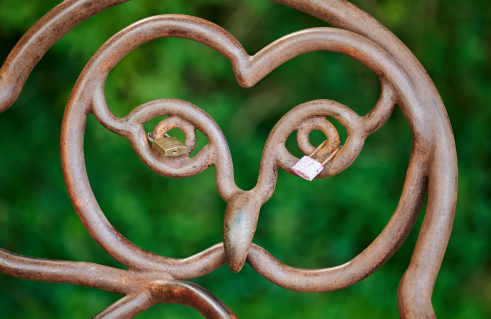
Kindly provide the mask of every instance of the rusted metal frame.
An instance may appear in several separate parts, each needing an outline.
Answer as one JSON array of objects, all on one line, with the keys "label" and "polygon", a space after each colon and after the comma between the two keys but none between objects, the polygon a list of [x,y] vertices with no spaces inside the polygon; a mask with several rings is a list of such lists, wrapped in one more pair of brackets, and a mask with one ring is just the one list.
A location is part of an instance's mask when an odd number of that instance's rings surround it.
[{"label": "rusted metal frame", "polygon": [[[319,3],[311,1],[277,1],[305,11],[333,24],[359,33],[373,40],[387,50],[403,67],[409,77],[409,81],[402,81],[402,92],[415,92],[420,100],[406,109],[401,105],[415,137],[406,184],[412,175],[418,177],[423,181],[411,181],[420,186],[419,191],[424,194],[427,175],[430,190],[426,216],[411,265],[401,281],[399,292],[399,307],[402,318],[430,317],[434,316],[430,298],[433,285],[448,240],[456,201],[456,164],[455,147],[446,113],[436,90],[424,70],[407,48],[403,46],[397,38],[372,18],[347,2],[338,0]],[[13,103],[30,71],[47,49],[35,43],[46,33],[35,26],[26,35],[15,48],[0,71],[0,109],[4,110]],[[402,232],[408,232],[411,227],[418,209],[409,209],[413,214],[407,214],[405,222],[399,220],[405,216],[397,217],[397,211],[383,232],[371,246],[348,264],[353,264],[368,251],[382,256],[382,264],[394,251],[385,254],[374,250],[372,246],[383,246],[387,244],[387,229],[396,227],[405,228]],[[279,267],[281,276],[270,277],[264,272],[263,275],[274,282],[286,272],[295,270],[279,263],[258,247],[253,245],[248,258],[249,263],[272,262],[271,267]],[[258,209],[247,205],[250,200],[244,191],[238,191],[235,199],[227,201],[245,209],[249,218],[258,214]],[[226,249],[228,259],[232,261],[231,269],[240,269],[243,256],[248,253],[235,252],[235,248],[248,244],[246,240]],[[284,278],[286,282],[301,279],[311,292],[319,287],[310,287],[304,280],[313,274],[306,269],[294,274],[288,274]],[[263,76],[260,70],[249,76],[238,77],[239,83],[245,86],[252,85]],[[375,269],[370,264],[362,263],[356,275],[368,276]],[[24,69],[14,70],[20,66],[12,62],[23,55],[26,61],[30,59],[30,64],[26,63]],[[27,54],[22,49],[27,43],[38,49],[38,55]],[[262,189],[264,197],[269,199],[274,189],[274,182]],[[310,126],[321,125],[317,116],[316,123],[304,124],[297,129],[307,133]],[[53,38],[67,32],[68,28],[59,27],[47,43],[53,42]],[[61,10],[55,9],[49,14],[54,22],[63,15]],[[420,206],[421,196],[414,195],[412,204],[414,208]],[[414,127],[412,121],[424,123],[422,131]],[[48,17],[40,25],[44,28],[49,29]],[[92,1],[69,1],[73,5],[84,3],[88,4]],[[226,201],[232,193],[220,192]],[[101,1],[100,4],[108,6],[116,3]],[[183,163],[170,163],[174,167],[182,167]],[[282,46],[278,41],[267,47]],[[389,116],[391,112],[382,112],[384,119]],[[289,157],[284,148],[280,156]],[[395,248],[406,236],[400,236]],[[313,271],[317,274],[324,272],[328,273],[328,270]],[[413,195],[406,192],[400,200],[407,199],[405,195]],[[345,278],[346,285],[354,278]],[[7,252],[4,261],[12,257]],[[179,262],[169,259],[170,264]],[[387,99],[383,93],[381,100]],[[258,267],[258,272],[266,271]],[[63,9],[69,12],[69,6]],[[210,149],[204,153],[213,153]],[[383,88],[385,82],[382,76]],[[367,118],[373,118],[370,113]],[[402,207],[403,212],[408,207]],[[362,279],[355,279],[353,283]]]}]

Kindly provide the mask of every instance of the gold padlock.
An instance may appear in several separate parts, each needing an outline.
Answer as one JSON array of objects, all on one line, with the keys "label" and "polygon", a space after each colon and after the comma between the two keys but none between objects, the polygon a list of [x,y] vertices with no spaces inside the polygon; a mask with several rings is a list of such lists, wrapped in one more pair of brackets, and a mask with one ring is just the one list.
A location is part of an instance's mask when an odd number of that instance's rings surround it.
[{"label": "gold padlock", "polygon": [[147,135],[154,149],[155,149],[160,153],[165,156],[170,156],[172,157],[181,155],[187,153],[188,149],[186,145],[184,144],[178,139],[167,134],[165,134],[163,138],[155,139],[153,137],[153,132],[149,132]]}]

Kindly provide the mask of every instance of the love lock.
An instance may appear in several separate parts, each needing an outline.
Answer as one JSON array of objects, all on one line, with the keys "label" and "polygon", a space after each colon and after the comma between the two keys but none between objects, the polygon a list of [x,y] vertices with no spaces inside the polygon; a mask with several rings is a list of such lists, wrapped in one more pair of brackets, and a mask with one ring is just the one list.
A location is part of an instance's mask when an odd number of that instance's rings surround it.
[{"label": "love lock", "polygon": [[325,161],[321,163],[311,157],[316,154],[319,150],[327,144],[327,140],[322,143],[308,156],[304,156],[292,167],[292,171],[299,176],[307,180],[311,181],[324,169],[324,165],[332,159],[337,153],[341,149],[342,145],[340,144],[338,148],[334,151],[329,156]]},{"label": "love lock", "polygon": [[147,135],[148,140],[152,143],[153,148],[154,148],[161,154],[165,156],[172,156],[170,157],[186,154],[188,150],[187,146],[178,139],[176,137],[172,137],[165,132],[164,137],[157,139],[153,139],[153,132],[149,132]]}]

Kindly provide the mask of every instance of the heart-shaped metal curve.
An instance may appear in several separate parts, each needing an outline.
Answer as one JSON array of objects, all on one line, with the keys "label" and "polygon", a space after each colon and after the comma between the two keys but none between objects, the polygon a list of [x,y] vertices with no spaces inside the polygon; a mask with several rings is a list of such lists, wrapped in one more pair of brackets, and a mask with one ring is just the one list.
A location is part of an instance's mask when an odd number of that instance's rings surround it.
[{"label": "heart-shaped metal curve", "polygon": [[[75,85],[67,105],[62,130],[62,149],[63,169],[71,199],[85,226],[97,242],[114,258],[130,268],[151,268],[169,272],[166,266],[167,260],[136,248],[114,229],[103,215],[91,190],[84,164],[83,139],[86,115],[93,112],[98,120],[108,129],[127,138],[137,154],[147,166],[162,175],[172,177],[187,177],[198,173],[211,165],[215,165],[218,191],[228,204],[224,224],[224,243],[228,264],[232,270],[239,271],[246,259],[255,229],[261,205],[271,197],[275,186],[278,166],[291,173],[291,166],[298,160],[286,151],[284,144],[290,134],[311,119],[329,116],[336,118],[347,130],[348,138],[345,145],[320,176],[324,177],[340,172],[352,163],[360,151],[366,136],[382,125],[390,114],[397,100],[392,87],[402,87],[408,81],[404,73],[384,50],[364,38],[346,31],[327,28],[306,30],[286,36],[267,47],[254,56],[249,56],[235,38],[221,28],[207,21],[193,17],[178,15],[166,15],[144,19],[121,31],[105,43],[89,62]],[[253,85],[277,66],[299,54],[317,50],[328,50],[346,53],[360,60],[381,76],[384,87],[381,99],[373,111],[364,119],[348,108],[332,101],[322,100],[310,102],[293,109],[275,126],[265,146],[257,185],[250,191],[242,191],[235,185],[232,161],[226,140],[214,120],[200,109],[186,102],[171,99],[157,100],[142,105],[123,118],[118,118],[109,111],[104,94],[104,83],[109,72],[125,55],[138,46],[153,39],[172,36],[192,39],[215,49],[231,61],[232,67],[240,84],[247,87]],[[180,165],[169,165],[175,160],[160,156],[152,150],[146,140],[143,124],[153,118],[161,115],[171,115],[185,120],[198,129],[209,139],[210,143],[193,158],[181,157]],[[420,205],[424,190],[422,177],[412,178],[408,187],[417,191],[413,205],[402,203],[408,211],[413,211]],[[398,91],[403,107],[417,107],[417,102],[411,94]],[[401,235],[400,229],[391,232]]]},{"label": "heart-shaped metal curve", "polygon": [[[399,294],[399,306],[402,318],[434,316],[429,298],[448,239],[455,205],[456,178],[454,144],[444,109],[436,91],[415,58],[389,32],[385,33],[362,11],[341,1],[286,1],[280,1],[331,22],[337,17],[341,26],[367,36],[363,37],[351,32],[322,28],[302,31],[280,39],[252,57],[248,56],[238,42],[224,30],[208,22],[191,17],[173,16],[149,18],[133,25],[119,33],[101,48],[85,69],[74,89],[64,121],[62,144],[64,171],[71,197],[82,220],[93,237],[109,254],[130,268],[128,280],[134,283],[154,275],[153,286],[142,292],[128,290],[118,286],[118,271],[96,268],[104,280],[92,286],[129,295],[115,309],[119,311],[136,303],[142,309],[154,302],[174,300],[170,297],[147,297],[146,291],[157,292],[171,290],[173,279],[184,279],[203,275],[225,262],[220,244],[188,259],[177,260],[150,254],[133,245],[109,225],[93,197],[85,170],[77,166],[83,158],[83,130],[85,120],[76,122],[92,111],[107,128],[128,138],[140,158],[154,170],[166,176],[183,177],[192,175],[214,164],[217,170],[217,185],[221,195],[228,203],[224,226],[225,249],[230,267],[237,272],[246,259],[259,273],[280,286],[301,291],[322,291],[342,288],[361,280],[381,266],[398,248],[414,224],[428,184],[430,191],[427,213],[413,260],[401,283]],[[158,100],[142,105],[122,120],[111,114],[104,103],[103,86],[108,72],[124,55],[141,43],[163,35],[189,38],[214,48],[230,59],[239,83],[247,87],[253,85],[278,65],[299,54],[316,50],[331,50],[351,55],[372,68],[381,78],[383,93],[374,111],[361,118],[349,109],[332,101],[323,100],[310,102],[293,109],[274,128],[266,144],[258,184],[253,190],[246,192],[235,187],[228,146],[216,123],[198,108],[184,101]],[[396,102],[400,104],[412,130],[414,139],[409,169],[400,203],[390,222],[378,238],[361,254],[345,265],[321,270],[300,270],[283,265],[260,247],[250,246],[260,206],[272,195],[279,166],[289,172],[295,158],[285,150],[282,141],[294,130],[307,131],[316,125],[321,117],[331,116],[336,118],[348,129],[348,143],[320,177],[325,177],[339,172],[351,164],[360,150],[365,137],[385,122]],[[202,128],[215,137],[208,146],[193,159],[167,163],[150,151],[141,133],[144,120],[170,111],[180,112],[186,122]],[[1,266],[2,272],[36,280],[36,274],[50,267],[58,267],[57,262],[36,263],[24,257],[17,257],[17,266]],[[23,55],[14,49],[12,57],[2,66],[0,110],[11,105],[20,91],[6,75],[15,58]],[[85,284],[82,274],[62,280],[52,273],[50,279],[37,279]],[[375,38],[356,24],[373,26],[382,36]],[[98,5],[81,15],[91,15],[111,3],[102,1]],[[31,69],[25,68],[15,77],[21,80]],[[16,259],[7,252],[2,252],[1,260]],[[227,310],[209,316],[220,318],[227,315]],[[15,272],[16,267],[26,269],[26,274]],[[383,45],[384,49],[367,39],[368,37]],[[38,268],[27,270],[26,263]],[[125,43],[117,43],[126,36]],[[193,291],[187,285],[184,291]]]}]

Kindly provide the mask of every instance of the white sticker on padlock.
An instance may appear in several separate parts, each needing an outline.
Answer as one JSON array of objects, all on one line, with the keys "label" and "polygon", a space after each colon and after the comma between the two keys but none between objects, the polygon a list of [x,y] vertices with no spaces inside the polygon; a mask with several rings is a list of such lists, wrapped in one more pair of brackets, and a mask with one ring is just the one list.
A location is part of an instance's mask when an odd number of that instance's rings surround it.
[{"label": "white sticker on padlock", "polygon": [[324,168],[322,164],[308,156],[303,156],[292,168],[293,172],[299,176],[307,180],[312,181],[323,169]]},{"label": "white sticker on padlock", "polygon": [[311,181],[324,169],[324,165],[334,157],[341,147],[342,145],[337,149],[322,163],[319,162],[311,158],[317,151],[327,144],[327,141],[324,141],[317,149],[308,156],[304,156],[292,167],[292,171],[297,175],[307,180]]}]

